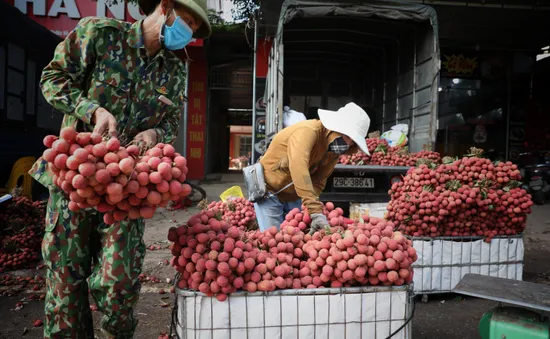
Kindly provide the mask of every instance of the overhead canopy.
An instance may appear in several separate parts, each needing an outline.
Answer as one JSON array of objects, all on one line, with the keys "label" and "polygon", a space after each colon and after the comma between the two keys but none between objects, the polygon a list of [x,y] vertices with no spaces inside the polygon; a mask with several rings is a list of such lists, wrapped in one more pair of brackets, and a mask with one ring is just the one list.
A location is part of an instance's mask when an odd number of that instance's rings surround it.
[{"label": "overhead canopy", "polygon": [[[345,82],[370,72],[374,69],[381,69],[386,65],[400,63],[399,57],[409,48],[411,59],[416,37],[412,33],[417,29],[420,22],[433,27],[434,37],[431,41],[437,41],[437,15],[431,7],[421,4],[401,3],[397,1],[380,0],[370,1],[354,1],[287,0],[283,2],[277,27],[277,40],[284,45],[285,72],[292,74],[294,78],[312,79],[316,73],[321,78],[320,72],[332,79],[333,88],[343,87],[336,82],[341,77]],[[398,67],[388,69],[388,77],[395,78],[399,72]],[[323,61],[326,65],[317,70],[312,69],[312,60],[317,65]],[[317,91],[305,82],[296,86]],[[433,49],[433,45],[425,47]],[[322,86],[319,82],[315,86]]]},{"label": "overhead canopy", "polygon": [[352,3],[348,1],[333,1],[327,0],[323,1],[293,0],[285,0],[282,6],[278,24],[277,35],[281,37],[283,26],[296,18],[308,18],[331,17],[343,16],[344,17],[357,17],[366,18],[370,17],[384,19],[400,20],[429,21],[434,28],[434,32],[437,32],[437,16],[434,9],[423,4],[407,3],[383,0],[359,1]]},{"label": "overhead canopy", "polygon": [[[331,94],[337,96],[349,92],[349,82],[368,83],[371,87],[376,82],[392,82],[405,68],[410,68],[414,61],[415,50],[421,54],[420,60],[432,56],[433,50],[438,51],[437,42],[437,14],[430,6],[385,0],[365,1],[354,1],[285,0],[282,5],[276,37],[278,42],[284,44],[285,86],[290,85],[292,93],[298,87],[303,96],[321,92],[322,79],[330,79]],[[433,32],[431,38],[425,40],[420,31]],[[379,89],[376,95],[383,95]],[[385,99],[377,98],[379,102]]]},{"label": "overhead canopy", "polygon": [[[548,45],[548,33],[550,29],[550,21],[548,17],[550,6],[550,0],[496,0],[492,1],[482,0],[411,0],[402,6],[428,5],[433,7],[437,13],[438,19],[438,32],[440,45],[446,47],[470,49],[489,50],[540,51],[541,47]],[[261,16],[259,35],[275,36],[278,24],[284,0],[262,0],[260,4]],[[379,3],[379,1],[364,1],[360,3]],[[325,5],[326,1],[314,1]],[[350,0],[347,2],[358,2]]]},{"label": "overhead canopy", "polygon": [[272,78],[266,91],[268,107],[266,111],[271,125],[277,126],[276,120],[283,91],[297,98],[306,97],[303,101],[308,110],[319,107],[336,109],[346,102],[353,101],[364,107],[369,107],[374,110],[371,127],[384,131],[397,123],[409,124],[416,143],[412,149],[419,150],[425,145],[430,145],[435,139],[437,112],[437,87],[439,67],[439,55],[436,12],[430,6],[393,0],[357,1],[285,0],[282,5],[274,41],[277,52],[270,55]]}]

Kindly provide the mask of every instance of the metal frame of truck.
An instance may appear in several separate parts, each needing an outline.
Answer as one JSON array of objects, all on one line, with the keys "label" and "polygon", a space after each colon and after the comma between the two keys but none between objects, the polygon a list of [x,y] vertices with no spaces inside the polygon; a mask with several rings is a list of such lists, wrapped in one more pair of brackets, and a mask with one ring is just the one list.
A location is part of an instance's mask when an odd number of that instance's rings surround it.
[{"label": "metal frame of truck", "polygon": [[[285,0],[282,6],[276,34],[270,51],[268,72],[264,99],[266,103],[266,135],[273,135],[282,129],[283,109],[283,92],[285,85],[285,77],[292,80],[292,74],[285,73],[285,65],[290,63],[291,54],[298,44],[313,46],[310,51],[305,51],[299,58],[311,60],[311,64],[320,63],[325,53],[331,54],[336,65],[340,62],[350,62],[355,58],[344,59],[355,51],[350,46],[373,52],[363,59],[372,62],[370,69],[364,65],[365,73],[364,96],[373,98],[370,103],[373,112],[370,119],[374,121],[371,130],[387,131],[391,126],[401,123],[409,124],[409,151],[415,152],[425,149],[434,149],[438,123],[438,93],[440,64],[436,10],[428,6],[398,1],[323,1]],[[338,165],[329,180],[321,199],[348,202],[388,202],[387,192],[391,185],[391,179],[407,172],[407,167],[345,166]],[[334,187],[335,178],[353,177],[371,178],[375,187],[356,188]],[[316,52],[317,46],[324,47],[331,44],[335,50]],[[293,38],[300,33],[301,39]],[[330,109],[335,107],[322,107]]]},{"label": "metal frame of truck", "polygon": [[[319,44],[326,44],[323,39],[327,30],[339,30],[338,26],[331,27],[331,18],[343,18],[350,21],[357,20],[358,28],[354,29],[343,28],[338,33],[344,43],[351,43],[361,37],[368,39],[364,44],[371,48],[378,49],[381,53],[374,61],[383,63],[374,67],[375,78],[370,87],[370,92],[375,92],[376,98],[372,104],[382,119],[375,119],[379,123],[373,128],[383,132],[398,123],[407,123],[409,127],[409,145],[411,152],[419,151],[427,146],[433,147],[437,130],[437,105],[440,63],[437,30],[437,17],[434,9],[425,5],[406,3],[399,1],[357,1],[350,3],[343,1],[320,1],[286,0],[282,7],[277,31],[270,53],[266,89],[264,97],[266,104],[266,135],[277,132],[282,129],[282,120],[285,53],[291,50],[284,45],[285,26],[294,21],[321,18],[327,22],[323,27],[302,28],[320,36]],[[359,27],[365,27],[370,21],[376,20],[371,27],[386,31],[364,31]],[[391,26],[394,32],[388,31]],[[375,42],[381,44],[376,47]]]},{"label": "metal frame of truck", "polygon": [[[409,167],[397,166],[374,166],[364,165],[360,166],[350,165],[337,165],[334,171],[327,181],[326,187],[320,197],[321,201],[329,201],[337,203],[369,203],[388,202],[389,198],[388,191],[392,183],[400,179],[408,171]],[[336,187],[335,182],[346,178],[363,180],[368,179],[373,181],[372,187],[367,188],[345,187]]]}]

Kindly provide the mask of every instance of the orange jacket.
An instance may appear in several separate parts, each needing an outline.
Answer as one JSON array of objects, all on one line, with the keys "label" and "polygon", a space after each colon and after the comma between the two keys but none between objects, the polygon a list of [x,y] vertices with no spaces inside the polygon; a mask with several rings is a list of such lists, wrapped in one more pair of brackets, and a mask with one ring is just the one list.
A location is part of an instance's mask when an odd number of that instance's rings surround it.
[{"label": "orange jacket", "polygon": [[[260,161],[264,169],[264,175],[268,190],[273,193],[278,191],[291,182],[294,184],[278,195],[279,200],[283,202],[295,201],[300,197],[310,214],[322,213],[322,205],[319,200],[319,196],[325,187],[327,179],[333,171],[335,166],[338,162],[339,155],[328,151],[329,144],[341,134],[326,129],[319,120],[306,120],[288,127],[277,133],[266,152]],[[357,151],[357,146],[353,146],[346,154],[351,154]]]}]

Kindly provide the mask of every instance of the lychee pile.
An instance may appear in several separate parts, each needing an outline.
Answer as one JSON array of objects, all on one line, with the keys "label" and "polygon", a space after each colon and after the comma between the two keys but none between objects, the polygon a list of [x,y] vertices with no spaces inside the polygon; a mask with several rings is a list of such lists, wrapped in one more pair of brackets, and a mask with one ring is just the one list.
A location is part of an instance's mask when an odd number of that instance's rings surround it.
[{"label": "lychee pile", "polygon": [[[416,253],[410,241],[398,232],[393,232],[393,223],[375,218],[365,217],[362,222],[356,223],[344,219],[336,208],[328,212],[334,225],[310,235],[304,233],[302,229],[308,220],[304,211],[295,210],[280,228],[273,227],[263,232],[256,230],[247,231],[242,227],[232,226],[213,210],[205,210],[191,217],[185,225],[169,229],[168,239],[172,242],[171,249],[173,256],[171,263],[181,275],[177,287],[196,290],[223,301],[231,293],[241,290],[252,291],[272,291],[276,289],[288,289],[375,285],[401,285],[412,281],[411,265],[416,259]],[[333,204],[326,204],[332,209]]]},{"label": "lychee pile", "polygon": [[169,201],[177,201],[191,193],[191,187],[184,183],[188,171],[186,159],[176,152],[172,145],[159,143],[147,151],[144,156],[140,156],[141,150],[137,145],[122,146],[117,138],[104,139],[101,135],[87,132],[78,133],[71,126],[61,129],[60,138],[52,135],[45,136],[44,145],[49,148],[44,151],[43,158],[49,165],[54,174],[53,183],[63,191],[69,199],[69,209],[75,212],[82,209],[93,208],[104,214],[104,222],[108,224],[129,219],[152,218],[157,208],[167,206]]}]

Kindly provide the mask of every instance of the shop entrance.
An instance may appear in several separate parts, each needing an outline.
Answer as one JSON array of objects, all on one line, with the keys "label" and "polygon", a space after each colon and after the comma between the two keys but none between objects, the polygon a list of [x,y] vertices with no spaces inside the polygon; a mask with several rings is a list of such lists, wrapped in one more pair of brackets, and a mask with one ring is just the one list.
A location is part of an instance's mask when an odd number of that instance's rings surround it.
[{"label": "shop entrance", "polygon": [[229,155],[230,158],[229,163],[229,170],[241,170],[248,165],[251,157],[252,143],[252,125],[231,125],[230,128]]}]

